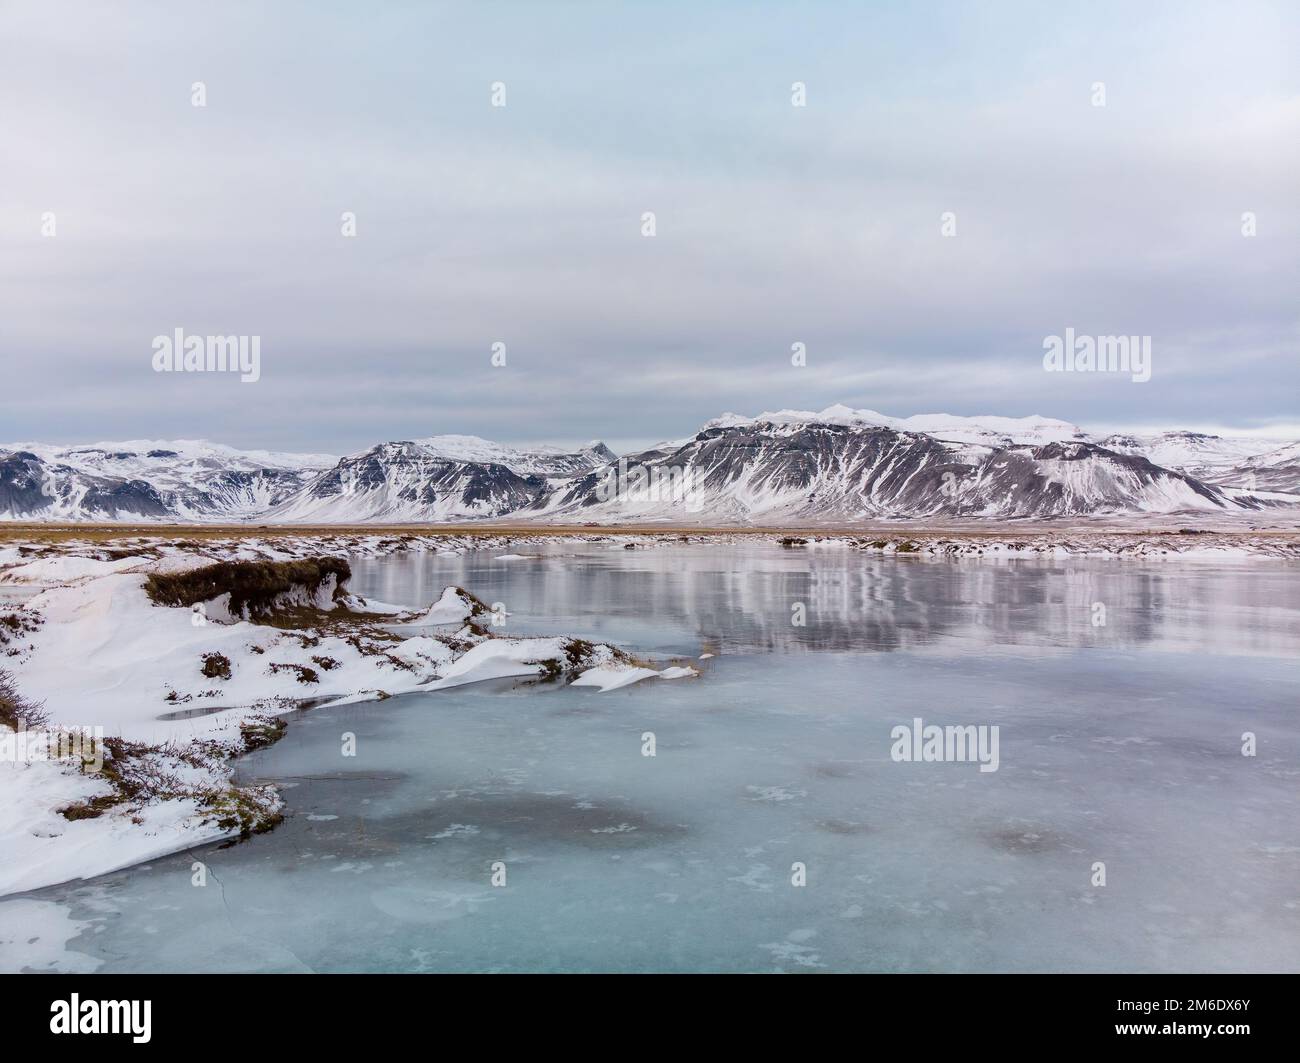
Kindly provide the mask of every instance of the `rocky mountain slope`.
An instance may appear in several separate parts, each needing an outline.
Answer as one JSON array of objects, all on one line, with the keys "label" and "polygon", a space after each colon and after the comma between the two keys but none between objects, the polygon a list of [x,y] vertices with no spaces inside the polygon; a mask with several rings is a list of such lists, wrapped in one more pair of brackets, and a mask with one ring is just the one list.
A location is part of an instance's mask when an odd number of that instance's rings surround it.
[{"label": "rocky mountain slope", "polygon": [[0,446],[0,517],[9,519],[116,521],[121,520],[214,520],[251,518],[263,513],[297,491],[337,459],[327,455],[243,451],[202,441],[132,441],[60,447],[29,443]]},{"label": "rocky mountain slope", "polygon": [[715,521],[853,519],[940,516],[973,516],[997,518],[1051,517],[1140,512],[1220,511],[1253,505],[1182,473],[1160,467],[1139,456],[1121,454],[1087,442],[978,443],[941,439],[929,434],[866,423],[831,423],[814,420],[758,420],[707,427],[690,441],[653,450],[569,482],[538,506],[552,517],[581,515],[593,520],[676,518]]},{"label": "rocky mountain slope", "polygon": [[383,443],[362,454],[344,458],[265,514],[268,520],[290,522],[437,521],[500,516],[529,508],[548,494],[553,483],[582,474],[616,459],[614,454],[598,442],[574,453],[552,448],[515,449],[470,436],[444,436],[421,440]]},{"label": "rocky mountain slope", "polygon": [[923,415],[901,418],[836,405],[820,412],[785,410],[749,417],[727,414],[707,422],[697,434],[620,458],[599,442],[574,449],[509,447],[468,435],[385,442],[347,457],[242,452],[211,444],[142,442],[59,448],[29,444],[0,447],[0,516],[7,519],[203,521],[242,520],[291,523],[433,522],[488,518],[613,522],[632,520],[732,523],[937,517],[1038,519],[1136,514],[1228,514],[1300,504],[1300,443],[1188,433],[1095,436],[1068,422],[1053,419]]}]

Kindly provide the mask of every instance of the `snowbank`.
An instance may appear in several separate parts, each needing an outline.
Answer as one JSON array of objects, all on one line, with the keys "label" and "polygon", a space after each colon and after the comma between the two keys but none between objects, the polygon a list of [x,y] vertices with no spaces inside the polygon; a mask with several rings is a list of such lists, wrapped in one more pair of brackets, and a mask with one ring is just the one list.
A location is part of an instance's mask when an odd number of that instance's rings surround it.
[{"label": "snowbank", "polygon": [[[247,568],[165,550],[154,556],[103,562],[81,556],[50,557],[9,567],[29,581],[38,573],[46,585],[33,596],[5,607],[32,619],[3,661],[25,699],[43,704],[51,730],[16,733],[0,723],[0,896],[103,873],[219,838],[257,833],[279,822],[280,798],[268,787],[234,787],[230,760],[243,751],[275,740],[284,726],[273,718],[305,703],[353,702],[504,677],[565,679],[613,690],[605,676],[641,673],[614,647],[571,638],[498,638],[472,620],[487,607],[462,589],[449,586],[428,609],[414,611],[367,601],[345,591],[347,564],[285,563],[284,572],[332,570],[315,585],[284,589],[268,576],[265,560]],[[50,748],[61,728],[101,735],[100,764],[87,765]],[[260,600],[250,597],[250,585],[269,588]],[[210,586],[213,598],[190,601]]]},{"label": "snowbank", "polygon": [[609,666],[589,669],[570,685],[596,687],[601,693],[621,688],[650,678],[673,679],[697,676],[699,673],[694,669],[687,667],[671,667],[658,671],[646,667],[628,666]]}]

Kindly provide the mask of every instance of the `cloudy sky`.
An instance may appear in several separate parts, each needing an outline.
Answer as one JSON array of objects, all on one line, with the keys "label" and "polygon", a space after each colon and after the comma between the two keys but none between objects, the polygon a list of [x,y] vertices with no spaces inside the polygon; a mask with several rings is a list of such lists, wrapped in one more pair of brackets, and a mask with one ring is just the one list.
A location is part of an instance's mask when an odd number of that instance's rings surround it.
[{"label": "cloudy sky", "polygon": [[[3,3],[0,12],[0,439],[62,442],[198,436],[245,447],[351,452],[381,440],[459,431],[512,442],[606,440],[619,448],[687,434],[715,414],[846,404],[892,413],[1045,414],[1096,427],[1196,427],[1300,435],[1300,14],[1296,3],[554,3]],[[180,327],[188,333],[260,336],[262,380],[153,372],[151,340]],[[1153,378],[1043,372],[1043,339],[1069,326],[1079,333],[1151,335]],[[794,342],[807,344],[807,366],[789,364]],[[341,235],[342,212],[356,214],[356,237]],[[791,106],[792,83],[806,84],[806,107]],[[494,342],[506,343],[506,366],[490,364]],[[506,107],[492,107],[492,83],[505,84]],[[943,213],[956,214],[956,236],[941,235]],[[204,82],[207,106],[192,106],[193,83]],[[645,211],[655,212],[656,235],[641,235]],[[1248,210],[1258,235],[1241,235]]]}]

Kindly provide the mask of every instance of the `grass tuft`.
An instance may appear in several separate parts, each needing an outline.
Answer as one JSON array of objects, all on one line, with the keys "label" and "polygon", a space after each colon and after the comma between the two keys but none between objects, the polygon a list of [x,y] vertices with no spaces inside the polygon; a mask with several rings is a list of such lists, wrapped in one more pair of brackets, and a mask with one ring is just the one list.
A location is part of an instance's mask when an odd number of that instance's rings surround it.
[{"label": "grass tuft", "polygon": [[183,572],[150,574],[145,585],[146,594],[157,605],[187,608],[229,594],[229,610],[234,615],[260,620],[280,610],[279,597],[300,589],[314,595],[330,576],[336,579],[334,597],[341,597],[341,588],[352,575],[348,562],[343,558],[318,557],[287,561],[254,561],[222,562]]},{"label": "grass tuft", "polygon": [[230,679],[232,675],[230,659],[224,655],[216,652],[203,654],[202,674],[207,678]]},{"label": "grass tuft", "polygon": [[18,691],[9,672],[0,669],[0,723],[16,731],[22,729],[30,730],[45,727],[49,721],[49,716],[40,705],[27,701]]}]

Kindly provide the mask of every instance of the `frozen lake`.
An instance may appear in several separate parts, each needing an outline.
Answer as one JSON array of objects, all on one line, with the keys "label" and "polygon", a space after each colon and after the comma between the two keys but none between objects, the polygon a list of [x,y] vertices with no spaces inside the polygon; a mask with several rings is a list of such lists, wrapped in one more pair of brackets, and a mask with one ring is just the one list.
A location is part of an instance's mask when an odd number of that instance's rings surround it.
[{"label": "frozen lake", "polygon": [[[647,682],[607,694],[546,684],[497,683],[296,714],[284,740],[243,761],[242,776],[283,785],[289,818],[275,832],[226,849],[210,846],[93,880],[0,902],[0,942],[36,911],[70,921],[75,962],[104,971],[881,971],[1300,970],[1300,567],[1275,562],[955,561],[876,557],[847,549],[672,544],[637,550],[577,544],[516,549],[532,558],[422,555],[354,562],[354,590],[389,602],[424,606],[452,583],[510,611],[503,633],[576,634],[646,652],[701,657],[699,679]],[[976,763],[896,763],[890,730],[918,716],[927,724],[999,727],[998,770],[982,773]],[[206,887],[191,884],[196,859],[209,868]],[[1257,736],[1257,756],[1242,756],[1243,732]],[[345,734],[355,735],[356,756],[344,757]],[[643,756],[645,733],[653,733],[656,756]]]}]

